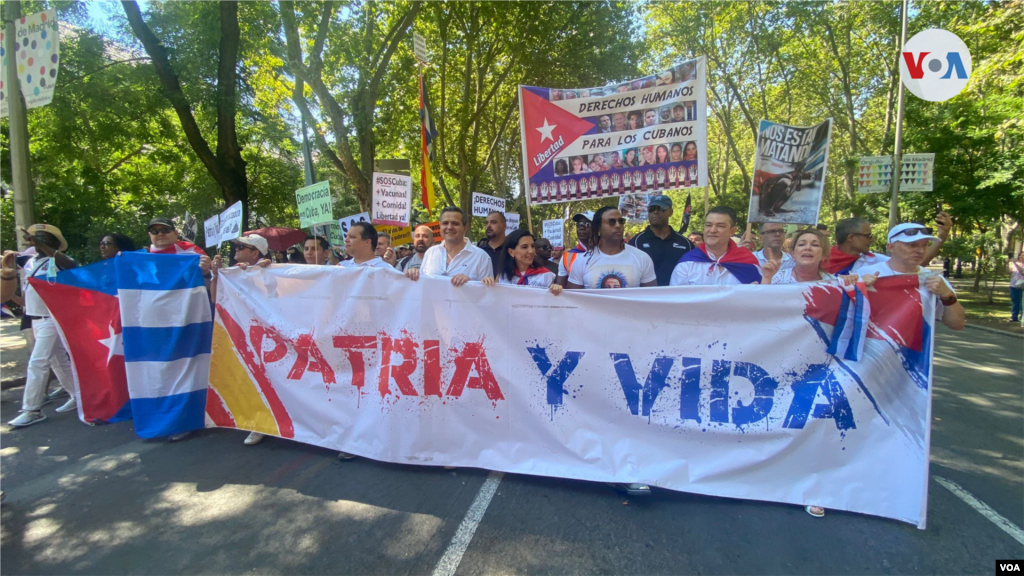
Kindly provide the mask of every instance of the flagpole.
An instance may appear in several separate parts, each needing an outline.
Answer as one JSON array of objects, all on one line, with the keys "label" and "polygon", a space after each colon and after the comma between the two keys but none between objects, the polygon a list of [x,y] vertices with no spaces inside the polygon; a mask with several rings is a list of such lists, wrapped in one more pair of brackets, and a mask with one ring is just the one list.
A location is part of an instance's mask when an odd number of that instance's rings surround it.
[{"label": "flagpole", "polygon": [[526,202],[528,221],[528,229],[531,234],[533,233],[531,205],[529,193],[530,185],[527,156],[526,151],[526,140],[525,125],[523,119],[523,89],[521,84],[517,91],[519,102],[521,137],[522,160],[523,178],[523,193],[526,198]]}]

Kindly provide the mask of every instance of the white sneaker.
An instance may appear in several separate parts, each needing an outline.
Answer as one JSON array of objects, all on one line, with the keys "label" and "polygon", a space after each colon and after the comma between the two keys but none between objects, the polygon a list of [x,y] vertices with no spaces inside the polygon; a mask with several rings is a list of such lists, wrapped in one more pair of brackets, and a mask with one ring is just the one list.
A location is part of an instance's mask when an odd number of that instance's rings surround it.
[{"label": "white sneaker", "polygon": [[76,398],[72,397],[61,406],[54,410],[58,413],[63,413],[73,411],[77,409],[77,402]]},{"label": "white sneaker", "polygon": [[62,396],[68,395],[67,391],[59,384],[55,389],[51,391],[47,394],[47,398],[51,400],[58,398]]},{"label": "white sneaker", "polygon": [[46,416],[40,411],[22,411],[18,417],[7,423],[11,426],[16,427],[25,427],[42,421],[46,419]]},{"label": "white sneaker", "polygon": [[254,445],[259,443],[265,438],[264,434],[256,432],[251,432],[245,439],[243,443],[248,446]]},{"label": "white sneaker", "polygon": [[344,461],[346,461],[354,459],[358,456],[345,452],[339,452],[338,455],[338,459]]}]

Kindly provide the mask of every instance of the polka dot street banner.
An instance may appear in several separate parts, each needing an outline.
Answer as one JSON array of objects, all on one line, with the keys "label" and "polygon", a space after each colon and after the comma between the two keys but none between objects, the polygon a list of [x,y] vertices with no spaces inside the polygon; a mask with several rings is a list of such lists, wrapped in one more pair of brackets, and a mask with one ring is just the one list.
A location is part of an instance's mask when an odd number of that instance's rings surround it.
[{"label": "polka dot street banner", "polygon": [[46,105],[51,102],[59,68],[59,39],[57,14],[55,8],[20,18],[15,24],[17,51],[7,54],[5,31],[0,30],[0,101],[0,118],[8,115],[8,100],[11,96],[11,89],[7,86],[6,65],[17,65],[18,76],[28,109]]}]

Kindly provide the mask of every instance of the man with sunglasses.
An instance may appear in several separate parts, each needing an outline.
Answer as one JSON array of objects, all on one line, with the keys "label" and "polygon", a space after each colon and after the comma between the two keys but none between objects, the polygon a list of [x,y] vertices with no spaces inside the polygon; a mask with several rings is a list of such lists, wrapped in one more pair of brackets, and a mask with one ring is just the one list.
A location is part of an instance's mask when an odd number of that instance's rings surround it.
[{"label": "man with sunglasses", "polygon": [[572,289],[630,288],[658,286],[653,260],[646,252],[623,242],[623,231],[627,219],[623,217],[617,207],[606,206],[599,209],[594,215],[594,247],[580,258],[569,273],[567,288]]},{"label": "man with sunglasses", "polygon": [[673,213],[673,202],[667,195],[657,195],[648,202],[648,219],[649,225],[645,230],[628,241],[629,245],[638,248],[649,255],[654,264],[658,286],[668,286],[674,269],[681,257],[694,247],[690,241],[674,230],[669,223]]},{"label": "man with sunglasses", "polygon": [[564,252],[559,260],[559,265],[556,277],[556,282],[564,288],[567,284],[569,275],[574,264],[578,256],[587,252],[593,246],[592,239],[592,221],[595,214],[591,211],[574,214],[572,219],[574,223],[578,240],[577,246]]},{"label": "man with sunglasses", "polygon": [[[836,228],[836,241],[831,250],[829,257],[828,272],[837,275],[859,273],[861,267],[884,263],[890,257],[880,254],[872,253],[870,250],[873,239],[870,222],[863,218],[854,217],[838,221]],[[923,262],[928,263],[937,256],[945,240],[949,235],[952,223],[950,216],[944,212],[939,212],[935,219],[938,228],[935,240],[927,249]]]},{"label": "man with sunglasses", "polygon": [[965,312],[949,282],[939,273],[933,273],[922,267],[933,242],[938,243],[939,237],[931,235],[931,230],[917,223],[904,223],[891,228],[887,238],[890,258],[884,262],[860,268],[857,273],[861,275],[873,274],[882,277],[901,275],[917,275],[924,280],[923,286],[937,297],[935,318],[952,330],[961,330],[965,324]]}]

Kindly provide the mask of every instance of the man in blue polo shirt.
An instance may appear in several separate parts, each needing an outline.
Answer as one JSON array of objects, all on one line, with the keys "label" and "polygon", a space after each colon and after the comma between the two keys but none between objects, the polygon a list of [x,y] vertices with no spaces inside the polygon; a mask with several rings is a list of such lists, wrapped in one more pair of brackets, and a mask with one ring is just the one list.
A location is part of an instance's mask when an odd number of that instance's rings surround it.
[{"label": "man in blue polo shirt", "polygon": [[673,202],[667,195],[657,195],[648,202],[648,218],[649,226],[642,232],[631,239],[628,244],[638,248],[648,254],[654,263],[658,286],[668,286],[674,269],[680,258],[694,247],[693,243],[685,237],[673,230],[669,223],[673,213]]}]

